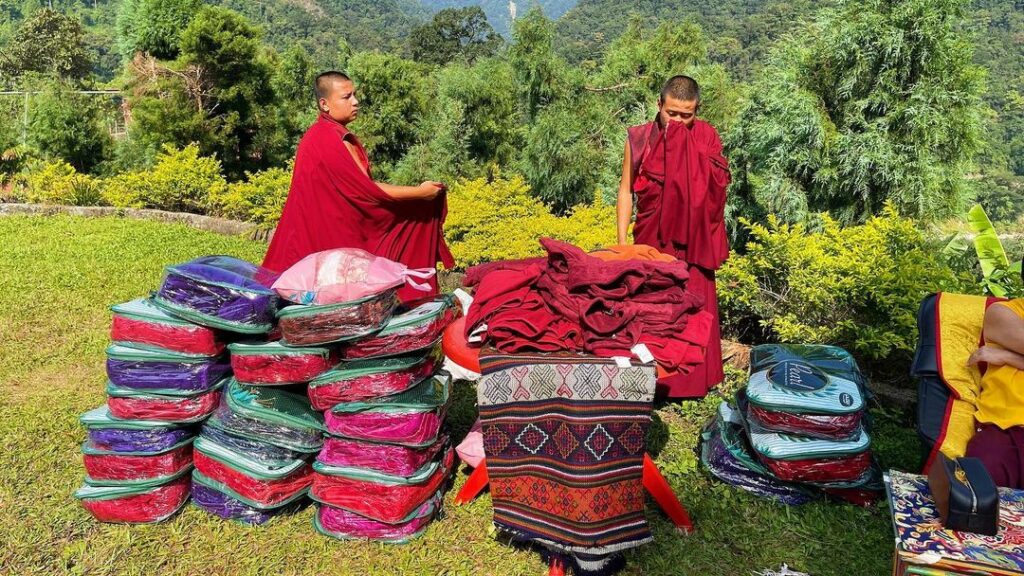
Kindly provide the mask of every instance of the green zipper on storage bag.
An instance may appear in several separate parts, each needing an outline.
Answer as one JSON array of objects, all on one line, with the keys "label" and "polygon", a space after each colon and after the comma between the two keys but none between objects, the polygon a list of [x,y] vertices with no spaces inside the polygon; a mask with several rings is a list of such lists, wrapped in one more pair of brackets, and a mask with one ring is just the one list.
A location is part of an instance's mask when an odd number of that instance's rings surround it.
[{"label": "green zipper on storage bag", "polygon": [[194,449],[212,459],[235,470],[241,471],[252,477],[262,480],[277,480],[286,477],[300,469],[306,464],[306,460],[302,459],[286,460],[280,460],[270,465],[250,458],[243,454],[216,443],[208,438],[200,437],[195,440]]},{"label": "green zipper on storage bag", "polygon": [[389,413],[403,413],[428,412],[436,410],[448,404],[450,393],[451,376],[446,372],[442,371],[432,377],[425,379],[415,386],[406,391],[396,395],[355,402],[337,404],[331,411],[338,414],[371,411]]}]

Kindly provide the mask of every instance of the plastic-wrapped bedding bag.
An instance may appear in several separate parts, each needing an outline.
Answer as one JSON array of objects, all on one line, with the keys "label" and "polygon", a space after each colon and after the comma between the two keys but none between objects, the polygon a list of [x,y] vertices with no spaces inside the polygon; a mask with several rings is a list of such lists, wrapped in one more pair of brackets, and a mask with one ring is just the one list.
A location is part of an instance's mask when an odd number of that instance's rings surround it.
[{"label": "plastic-wrapped bedding bag", "polygon": [[325,344],[350,341],[377,333],[387,324],[399,302],[396,290],[392,289],[379,294],[368,296],[357,300],[323,305],[312,305],[294,304],[283,308],[276,314],[284,343],[291,346],[313,346]]},{"label": "plastic-wrapped bedding bag", "polygon": [[399,313],[392,317],[381,331],[370,337],[354,342],[342,351],[344,358],[348,359],[400,355],[422,349],[432,345],[441,338],[446,327],[458,317],[460,310],[451,294],[446,294],[408,304],[407,311]]},{"label": "plastic-wrapped bedding bag", "polygon": [[307,394],[314,408],[318,410],[328,410],[339,403],[360,401],[378,397],[394,395],[406,391],[418,382],[434,373],[443,359],[439,345],[429,349],[401,356],[356,360],[343,363],[314,379],[309,384]]},{"label": "plastic-wrapped bedding bag", "polygon": [[297,451],[236,435],[224,430],[216,417],[211,417],[203,426],[200,432],[200,437],[261,463],[270,466],[280,467],[281,463],[301,459],[307,459],[311,457],[310,453]]},{"label": "plastic-wrapped bedding bag", "polygon": [[336,467],[362,468],[396,476],[410,476],[436,458],[440,452],[448,443],[448,437],[443,434],[438,440],[425,446],[415,447],[367,442],[329,436],[316,460],[324,465]]},{"label": "plastic-wrapped bedding bag", "polygon": [[440,510],[443,502],[443,491],[439,490],[405,518],[396,523],[388,523],[374,520],[344,509],[320,504],[314,518],[314,525],[317,531],[324,535],[339,539],[366,539],[389,543],[404,543],[421,535]]},{"label": "plastic-wrapped bedding bag", "polygon": [[229,345],[231,366],[235,377],[239,382],[252,385],[279,385],[305,383],[325,372],[338,363],[339,356],[336,351],[326,347],[287,347],[276,341],[255,343],[233,343]]},{"label": "plastic-wrapped bedding bag", "polygon": [[269,464],[252,459],[244,455],[209,441],[203,437],[195,442],[194,459],[195,468],[212,482],[212,486],[223,492],[231,491],[250,502],[265,508],[277,507],[291,500],[297,494],[302,493],[308,489],[312,481],[312,469],[305,459]]},{"label": "plastic-wrapped bedding bag", "polygon": [[266,333],[273,328],[274,316],[279,304],[279,297],[270,287],[279,275],[250,263],[228,256],[205,256],[185,263],[167,267],[162,285],[153,298],[154,303],[174,315],[194,323],[231,332],[250,334]]},{"label": "plastic-wrapped bedding bag", "polygon": [[310,495],[312,499],[322,504],[344,509],[370,519],[392,524],[400,523],[446,484],[455,459],[454,450],[447,445],[442,454],[409,477],[395,476],[357,468],[327,466],[319,462],[313,464],[315,472]]},{"label": "plastic-wrapped bedding bag", "polygon": [[219,427],[233,434],[302,452],[318,452],[323,444],[323,416],[314,410],[305,396],[289,392],[279,388],[247,386],[231,379],[225,387],[221,402],[214,414]]},{"label": "plastic-wrapped bedding bag", "polygon": [[128,419],[147,419],[177,422],[195,422],[212,414],[219,401],[222,387],[226,378],[207,391],[187,396],[166,396],[117,386],[108,381],[106,388],[108,409],[111,415],[117,418]]},{"label": "plastic-wrapped bedding bag", "polygon": [[119,387],[163,393],[172,390],[184,395],[207,391],[214,386],[230,373],[230,363],[226,356],[205,356],[187,355],[164,350],[136,348],[118,345],[112,345],[107,348],[106,370],[109,380]]},{"label": "plastic-wrapped bedding bag", "polygon": [[111,340],[116,343],[139,346],[150,346],[187,354],[213,356],[218,355],[226,348],[218,331],[177,318],[169,314],[155,305],[149,299],[141,298],[111,307],[113,314],[111,329]]},{"label": "plastic-wrapped bedding bag", "polygon": [[74,497],[80,500],[82,504],[98,521],[114,523],[154,523],[168,519],[183,507],[189,497],[190,480],[183,470],[182,475],[166,483],[155,486],[84,486],[75,492]]},{"label": "plastic-wrapped bedding bag", "polygon": [[750,372],[754,373],[768,368],[780,362],[790,360],[796,360],[808,363],[831,375],[852,381],[863,387],[866,382],[856,361],[850,353],[844,349],[836,346],[804,344],[763,344],[752,348],[750,354]]},{"label": "plastic-wrapped bedding bag", "polygon": [[159,484],[167,481],[192,467],[192,439],[190,438],[168,449],[154,452],[116,452],[99,448],[93,443],[87,440],[82,447],[84,465],[87,475],[86,484],[97,486],[118,485],[133,485],[142,482],[153,484]]},{"label": "plastic-wrapped bedding bag", "polygon": [[744,432],[740,414],[724,401],[719,407],[717,414],[711,419],[701,434],[701,460],[705,467],[718,479],[725,483],[748,491],[759,496],[773,499],[788,505],[799,505],[809,502],[814,498],[810,490],[775,479],[752,455]]},{"label": "plastic-wrapped bedding bag", "polygon": [[432,378],[428,378],[401,394],[357,402],[338,404],[325,414],[326,426],[329,434],[360,440],[408,445],[424,445],[437,440],[448,407],[451,378],[447,373],[441,372]]},{"label": "plastic-wrapped bedding bag", "polygon": [[115,418],[111,415],[107,404],[82,414],[79,421],[88,429],[88,439],[94,447],[100,450],[129,453],[138,452],[157,452],[167,450],[195,435],[194,428],[181,423],[153,420],[127,420]]},{"label": "plastic-wrapped bedding bag", "polygon": [[861,421],[866,406],[861,387],[857,382],[829,374],[809,363],[799,360],[784,360],[751,374],[746,389],[746,395],[749,405],[746,414],[747,418],[767,430],[818,438],[839,440],[853,438],[861,429]]},{"label": "plastic-wrapped bedding bag", "polygon": [[305,490],[298,492],[290,498],[275,506],[268,507],[244,497],[197,471],[192,472],[192,502],[201,509],[220,518],[237,521],[248,524],[257,525],[265,524],[275,517],[297,511],[307,503]]},{"label": "plastic-wrapped bedding bag", "polygon": [[412,287],[425,291],[430,291],[430,285],[415,280],[428,280],[437,274],[433,268],[409,269],[404,265],[356,248],[337,248],[311,254],[296,263],[279,276],[273,285],[274,290],[284,298],[295,303],[320,305],[354,301],[390,290],[396,290],[408,282]]}]

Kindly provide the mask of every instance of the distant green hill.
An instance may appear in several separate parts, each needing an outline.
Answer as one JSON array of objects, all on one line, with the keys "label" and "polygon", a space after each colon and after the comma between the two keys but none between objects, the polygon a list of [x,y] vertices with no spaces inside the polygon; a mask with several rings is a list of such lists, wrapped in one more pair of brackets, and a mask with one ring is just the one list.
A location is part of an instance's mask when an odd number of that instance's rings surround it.
[{"label": "distant green hill", "polygon": [[434,12],[447,8],[473,6],[481,6],[493,28],[507,38],[510,37],[512,21],[512,10],[518,15],[524,14],[534,3],[539,4],[548,18],[557,19],[578,4],[577,0],[434,0],[421,0],[422,5]]}]

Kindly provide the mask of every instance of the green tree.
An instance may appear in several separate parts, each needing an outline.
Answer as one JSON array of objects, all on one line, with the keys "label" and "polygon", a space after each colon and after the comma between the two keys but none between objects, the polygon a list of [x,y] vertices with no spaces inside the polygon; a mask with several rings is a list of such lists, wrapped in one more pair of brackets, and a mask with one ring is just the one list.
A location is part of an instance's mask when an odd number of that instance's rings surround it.
[{"label": "green tree", "polygon": [[188,26],[192,18],[202,6],[201,0],[123,0],[117,17],[118,46],[125,58],[131,58],[136,52],[144,52],[161,59],[171,59],[177,57],[182,33]]},{"label": "green tree", "polygon": [[102,124],[99,109],[93,101],[85,95],[77,93],[70,85],[59,81],[47,85],[31,99],[28,118],[28,144],[39,152],[41,156],[49,160],[64,160],[80,172],[89,172],[104,160],[111,149],[111,140],[108,132]]},{"label": "green tree", "polygon": [[501,47],[502,39],[493,30],[482,9],[478,6],[459,8],[448,8],[436,13],[431,21],[415,28],[410,36],[410,49],[413,59],[427,64],[445,64],[459,58],[472,62],[478,58],[491,56]]},{"label": "green tree", "polygon": [[41,9],[21,25],[0,53],[0,76],[17,77],[29,72],[37,72],[62,78],[77,79],[85,78],[91,70],[91,61],[87,52],[83,28],[78,19],[49,9]]},{"label": "green tree", "polygon": [[528,119],[532,121],[541,108],[552,102],[566,91],[566,64],[554,53],[553,44],[555,32],[553,22],[545,17],[539,6],[534,5],[522,18],[516,20],[513,27],[513,41],[509,48],[508,55],[509,60],[516,72],[520,85],[519,90]]},{"label": "green tree", "polygon": [[838,9],[823,12],[815,23],[783,43],[773,54],[761,80],[755,84],[725,142],[734,167],[733,209],[756,218],[765,213],[778,214],[784,221],[799,222],[816,212],[830,212],[843,223],[859,222],[880,211],[888,200],[903,214],[929,219],[958,212],[971,194],[965,176],[979,147],[983,113],[983,72],[971,63],[971,46],[961,29],[964,0],[870,0],[863,2],[843,1]]}]

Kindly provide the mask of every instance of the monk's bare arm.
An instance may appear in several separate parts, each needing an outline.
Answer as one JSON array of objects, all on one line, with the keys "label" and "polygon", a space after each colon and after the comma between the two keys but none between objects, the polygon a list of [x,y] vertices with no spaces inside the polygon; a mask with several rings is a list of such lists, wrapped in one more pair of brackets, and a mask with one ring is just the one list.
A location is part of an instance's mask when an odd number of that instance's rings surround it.
[{"label": "monk's bare arm", "polygon": [[1019,354],[1024,354],[1024,319],[1019,316],[1006,306],[996,304],[989,307],[986,313],[984,321],[984,335],[987,342],[994,343],[1003,348]]},{"label": "monk's bare arm", "polygon": [[968,365],[975,366],[981,363],[985,363],[991,366],[1009,366],[1024,371],[1024,355],[1008,350],[991,346],[983,346],[974,352],[968,360]]},{"label": "monk's bare arm", "polygon": [[[396,200],[430,200],[436,197],[445,187],[439,183],[429,182],[425,182],[418,186],[398,186],[379,182],[375,182],[387,195]],[[368,174],[366,168],[362,162],[355,146],[345,139],[344,144],[360,169],[364,174]]]},{"label": "monk's bare arm", "polygon": [[627,141],[625,147],[624,158],[617,200],[617,236],[618,244],[626,244],[628,229],[632,216],[633,208],[632,185],[632,163],[629,142]]}]

